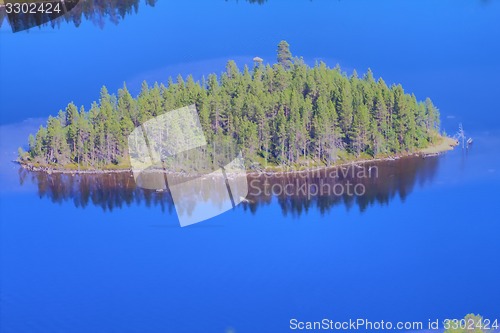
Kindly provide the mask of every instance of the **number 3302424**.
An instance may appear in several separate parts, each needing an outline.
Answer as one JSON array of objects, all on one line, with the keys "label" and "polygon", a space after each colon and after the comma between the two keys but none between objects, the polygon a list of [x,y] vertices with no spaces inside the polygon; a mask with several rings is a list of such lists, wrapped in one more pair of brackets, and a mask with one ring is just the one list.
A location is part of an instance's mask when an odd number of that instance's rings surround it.
[{"label": "number 3302424", "polygon": [[50,2],[28,3],[21,3],[17,2],[15,3],[5,3],[5,9],[7,14],[46,14],[59,13],[61,12],[60,3],[58,2],[54,3]]}]

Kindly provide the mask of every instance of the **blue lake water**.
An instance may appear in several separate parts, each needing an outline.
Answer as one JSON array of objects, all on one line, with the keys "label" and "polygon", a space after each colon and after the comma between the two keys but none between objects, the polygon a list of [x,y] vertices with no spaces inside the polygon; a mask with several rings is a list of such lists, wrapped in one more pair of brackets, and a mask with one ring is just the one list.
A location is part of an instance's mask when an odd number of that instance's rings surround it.
[{"label": "blue lake water", "polygon": [[[82,332],[288,332],[290,318],[308,321],[328,318],[340,321],[361,318],[391,321],[423,321],[462,317],[472,312],[500,321],[500,220],[497,216],[500,180],[500,116],[498,100],[500,93],[500,3],[496,1],[271,1],[262,5],[231,1],[163,1],[152,7],[141,3],[138,10],[115,24],[103,17],[104,27],[84,19],[78,27],[64,22],[55,28],[47,26],[13,34],[5,21],[0,29],[0,333],[8,332]],[[367,186],[369,196],[355,200],[312,199],[271,196],[260,198],[198,225],[181,229],[170,201],[156,193],[146,193],[113,178],[43,177],[21,171],[13,162],[18,146],[26,145],[26,139],[49,114],[54,115],[70,101],[89,106],[104,84],[113,92],[125,82],[136,92],[143,79],[165,81],[171,75],[192,73],[197,77],[222,70],[227,59],[236,59],[239,64],[250,63],[255,55],[274,62],[276,45],[282,38],[290,42],[293,54],[302,55],[309,64],[322,59],[332,66],[338,63],[347,71],[371,69],[389,83],[398,82],[420,99],[430,96],[442,112],[443,128],[453,134],[461,121],[475,143],[467,152],[460,149],[435,158],[395,161],[379,165],[383,176]]]}]

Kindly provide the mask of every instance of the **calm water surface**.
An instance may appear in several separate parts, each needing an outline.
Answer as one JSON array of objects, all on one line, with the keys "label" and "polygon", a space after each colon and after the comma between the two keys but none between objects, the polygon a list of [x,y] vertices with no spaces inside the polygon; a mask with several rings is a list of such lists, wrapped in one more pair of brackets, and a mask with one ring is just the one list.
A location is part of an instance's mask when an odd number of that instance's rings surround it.
[{"label": "calm water surface", "polygon": [[[289,320],[356,319],[426,322],[430,319],[459,318],[471,312],[500,320],[500,220],[497,215],[500,180],[500,133],[497,78],[500,73],[500,4],[495,1],[379,1],[295,1],[272,1],[263,5],[220,1],[158,1],[154,6],[143,4],[123,18],[82,19],[77,28],[72,21],[13,34],[5,21],[0,29],[0,113],[0,332],[80,333],[84,332],[288,332]],[[370,68],[388,82],[400,82],[420,99],[430,96],[441,109],[444,129],[453,134],[461,121],[475,141],[469,151],[458,149],[441,157],[405,159],[379,164],[379,178],[365,182],[367,193],[363,197],[250,195],[249,202],[215,218],[188,228],[180,228],[169,195],[137,189],[129,175],[105,176],[66,176],[29,173],[10,162],[26,139],[49,114],[54,114],[71,101],[88,106],[98,95],[101,84],[115,91],[125,81],[136,91],[143,79],[164,81],[171,75],[194,73],[196,78],[222,69],[227,58],[248,64],[256,54],[272,62],[277,41],[288,39],[295,54],[304,56],[309,63],[321,58],[332,66],[339,62],[345,70]],[[275,180],[290,183],[295,179]]]}]

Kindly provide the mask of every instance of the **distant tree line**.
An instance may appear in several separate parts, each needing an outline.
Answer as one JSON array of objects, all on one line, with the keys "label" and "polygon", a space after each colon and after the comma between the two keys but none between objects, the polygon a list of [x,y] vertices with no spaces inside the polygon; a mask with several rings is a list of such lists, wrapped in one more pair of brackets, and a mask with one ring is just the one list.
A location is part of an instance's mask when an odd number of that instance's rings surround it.
[{"label": "distant tree line", "polygon": [[148,120],[165,112],[192,104],[196,105],[204,132],[209,142],[225,143],[236,142],[248,160],[262,164],[293,165],[313,161],[319,164],[330,165],[340,159],[398,154],[429,146],[439,138],[439,112],[429,98],[420,103],[413,94],[406,94],[401,85],[387,86],[383,79],[375,80],[370,69],[360,78],[355,71],[349,78],[338,66],[330,69],[323,61],[310,68],[300,59],[292,57],[287,43],[283,41],[278,46],[278,62],[273,65],[258,63],[250,70],[246,65],[242,72],[232,60],[228,62],[225,71],[219,76],[212,74],[196,83],[191,75],[185,79],[179,75],[175,81],[170,78],[166,85],[156,83],[150,87],[145,81],[137,98],[132,97],[125,84],[115,96],[102,86],[99,102],[93,102],[88,110],[71,103],[55,117],[49,117],[46,126],[41,127],[36,134],[29,137],[29,152],[19,152],[25,162],[38,165],[77,166],[91,169],[127,165],[128,158],[127,138],[133,129]]}]

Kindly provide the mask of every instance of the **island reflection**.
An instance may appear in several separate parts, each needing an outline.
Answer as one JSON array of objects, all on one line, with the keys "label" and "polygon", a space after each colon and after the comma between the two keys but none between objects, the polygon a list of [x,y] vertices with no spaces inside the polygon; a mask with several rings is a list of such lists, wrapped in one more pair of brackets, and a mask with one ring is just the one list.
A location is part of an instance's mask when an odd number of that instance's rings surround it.
[{"label": "island reflection", "polygon": [[[276,202],[281,208],[283,215],[301,215],[311,209],[318,209],[322,214],[337,206],[342,205],[348,208],[357,206],[361,212],[374,205],[387,205],[392,200],[399,197],[404,201],[417,184],[422,185],[433,181],[439,166],[439,157],[410,157],[391,161],[373,162],[362,165],[350,165],[343,168],[343,172],[336,171],[337,177],[331,177],[333,169],[299,174],[280,174],[273,176],[264,174],[247,176],[248,184],[248,194],[245,201],[238,207],[256,214],[259,207]],[[169,191],[158,192],[137,187],[131,172],[93,175],[89,174],[70,174],[33,172],[20,168],[19,173],[20,185],[35,184],[40,198],[47,198],[56,203],[72,202],[76,207],[83,208],[93,205],[109,211],[143,203],[148,207],[160,207],[163,212],[175,212],[172,198]],[[223,196],[216,193],[210,179],[203,179],[193,190],[197,197],[216,206],[221,204]],[[345,187],[349,184],[364,188],[364,193],[360,195],[317,190],[322,188]],[[176,209],[192,209],[196,202],[186,200],[186,205]],[[365,177],[372,171],[372,177]],[[316,190],[304,191],[304,188]]]},{"label": "island reflection", "polygon": [[[78,28],[84,19],[93,23],[102,29],[107,21],[116,25],[127,16],[138,13],[140,0],[65,0],[61,13],[46,14],[39,12],[32,14],[15,13],[7,14],[4,6],[0,6],[0,28],[5,20],[12,28],[14,32],[25,30],[37,26],[42,26],[49,25],[53,27],[59,27],[63,22],[72,23]],[[158,0],[145,0],[144,3],[148,6],[154,7]],[[51,2],[56,3],[56,1]]]},{"label": "island reflection", "polygon": [[[63,11],[59,14],[43,14],[39,13],[26,15],[12,13],[7,16],[5,6],[0,5],[0,27],[3,25],[4,21],[11,26],[14,32],[25,30],[37,26],[42,26],[49,25],[53,27],[59,27],[63,22],[72,23],[78,28],[84,19],[91,22],[102,29],[108,21],[116,25],[128,15],[137,14],[139,10],[140,0],[65,0]],[[158,0],[143,0],[146,6],[154,7]],[[264,4],[268,0],[246,0],[247,3]],[[58,0],[50,0],[55,4]],[[14,2],[14,0],[8,0]]]}]

